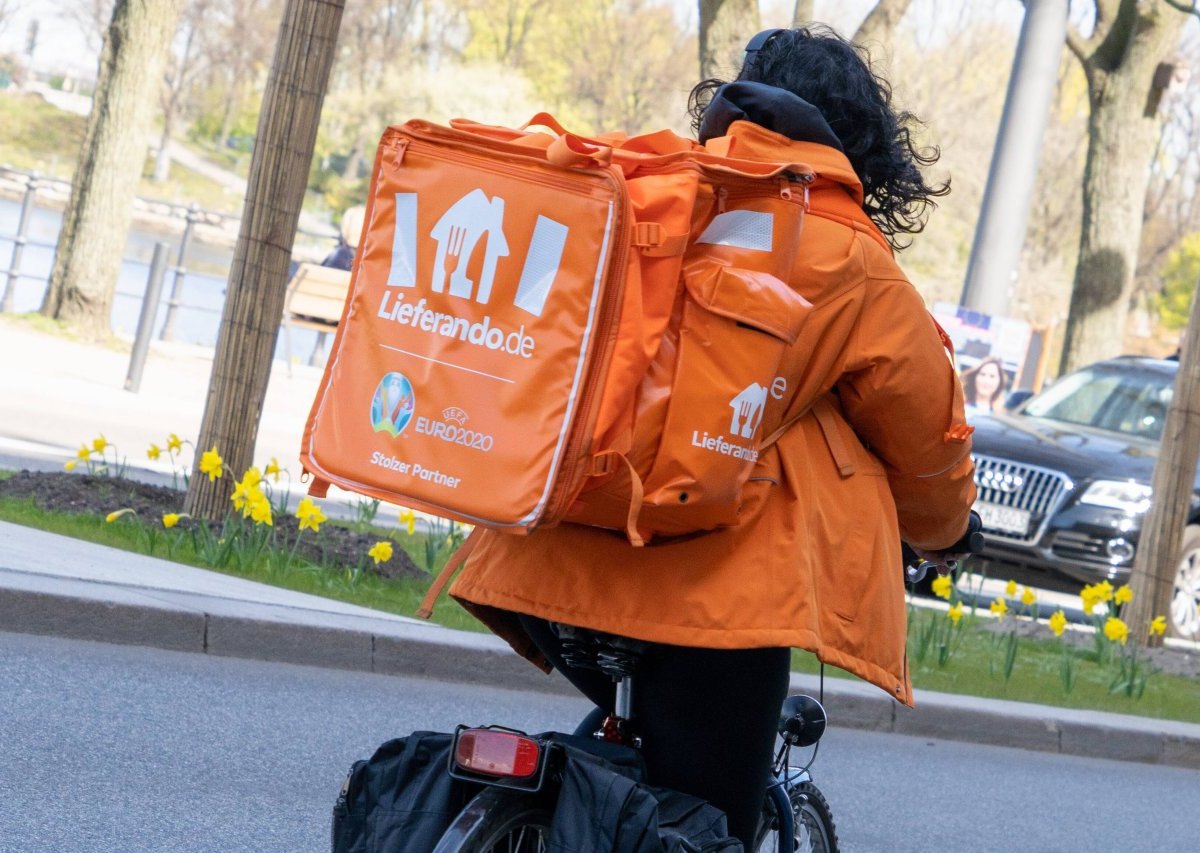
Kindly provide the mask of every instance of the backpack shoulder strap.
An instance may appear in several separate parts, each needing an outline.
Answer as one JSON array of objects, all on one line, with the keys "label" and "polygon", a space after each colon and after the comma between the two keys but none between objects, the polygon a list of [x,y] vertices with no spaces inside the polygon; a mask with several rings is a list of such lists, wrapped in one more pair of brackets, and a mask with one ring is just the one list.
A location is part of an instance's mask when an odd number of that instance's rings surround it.
[{"label": "backpack shoulder strap", "polygon": [[839,431],[834,408],[827,395],[823,395],[786,420],[764,440],[760,447],[760,452],[764,451],[775,443],[795,424],[802,418],[811,412],[816,418],[831,454],[841,476],[848,477],[855,473],[856,467]]},{"label": "backpack shoulder strap", "polygon": [[444,566],[432,583],[415,615],[422,619],[431,619],[434,606],[450,581],[465,562],[474,549],[483,533],[484,528],[476,526],[468,536],[448,559]]}]

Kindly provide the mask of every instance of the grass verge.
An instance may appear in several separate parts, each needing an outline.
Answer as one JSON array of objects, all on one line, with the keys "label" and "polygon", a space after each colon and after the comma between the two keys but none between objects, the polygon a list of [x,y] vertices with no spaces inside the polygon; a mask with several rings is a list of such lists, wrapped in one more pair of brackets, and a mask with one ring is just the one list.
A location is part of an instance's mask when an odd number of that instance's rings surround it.
[{"label": "grass verge", "polygon": [[[1156,671],[1152,664],[1145,664],[1145,689],[1139,699],[1112,688],[1117,669],[1113,662],[1104,662],[1090,644],[1088,637],[1060,638],[1018,637],[1010,678],[1004,676],[1007,632],[998,629],[995,620],[965,614],[956,650],[945,666],[938,666],[934,655],[919,663],[913,651],[917,633],[930,621],[946,619],[944,611],[909,607],[909,648],[912,683],[916,689],[1061,707],[1109,712],[1200,723],[1200,679]],[[793,652],[793,670],[817,674],[820,665],[812,654],[797,650]],[[1064,653],[1070,653],[1074,679],[1070,692],[1065,689],[1062,676]],[[828,677],[855,678],[838,668],[827,666],[825,672]]]},{"label": "grass verge", "polygon": [[6,129],[0,136],[0,162],[17,169],[37,171],[41,174],[69,180],[83,140],[86,119],[50,105],[39,96],[30,94],[6,94],[0,98],[0,123]]},{"label": "grass verge", "polygon": [[[1200,723],[1200,679],[1147,670],[1144,692],[1138,699],[1113,690],[1114,664],[1103,661],[1089,645],[1064,646],[1065,639],[1018,638],[1009,677],[1005,679],[1005,632],[996,630],[995,621],[966,614],[951,657],[940,667],[936,655],[922,657],[911,649],[923,627],[946,618],[944,611],[910,608],[910,651],[913,683],[918,689]],[[203,561],[188,536],[173,537],[173,531],[160,530],[150,534],[142,525],[105,522],[101,517],[44,511],[26,499],[0,498],[0,519],[104,545],[155,556],[277,586],[407,616],[413,615],[429,584],[428,578],[391,580],[368,574],[331,570],[298,560],[282,570],[265,558],[243,567],[214,568]],[[443,600],[432,620],[449,628],[481,631],[483,626],[459,607]],[[375,529],[381,538],[389,538],[421,565],[425,559],[423,534],[397,535],[395,530]],[[793,670],[816,674],[820,666],[810,652],[793,651]],[[1062,672],[1065,649],[1071,656],[1074,678],[1070,692],[1063,687]],[[830,677],[854,678],[836,667],[825,668]],[[12,474],[0,471],[0,480]]]},{"label": "grass verge", "polygon": [[[26,499],[0,498],[0,520],[72,537],[102,545],[145,554],[284,588],[409,617],[413,616],[429,585],[428,579],[388,579],[365,573],[332,570],[297,559],[284,569],[274,566],[264,557],[242,567],[215,567],[203,561],[186,532],[162,530],[149,535],[144,527],[120,522],[108,523],[101,517],[44,511]],[[443,600],[434,612],[433,621],[450,628],[483,631],[483,626],[461,608]],[[391,539],[397,547],[404,548],[415,561],[423,560],[424,538],[422,534]],[[380,537],[385,538],[395,531],[378,530]]]}]

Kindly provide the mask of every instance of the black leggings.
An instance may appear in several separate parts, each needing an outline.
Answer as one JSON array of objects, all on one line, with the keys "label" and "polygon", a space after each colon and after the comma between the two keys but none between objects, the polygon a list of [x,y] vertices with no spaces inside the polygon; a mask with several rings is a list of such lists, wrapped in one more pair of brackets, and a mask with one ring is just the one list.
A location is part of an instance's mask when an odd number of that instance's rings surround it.
[{"label": "black leggings", "polygon": [[[753,850],[753,840],[765,796],[780,707],[788,691],[791,651],[786,648],[723,650],[652,644],[639,660],[632,705],[650,783],[701,797],[726,812],[730,834],[740,839],[747,850]],[[520,622],[538,647],[575,687],[600,708],[612,709],[615,692],[613,681],[601,672],[565,666],[561,654],[561,641],[544,620],[522,615]]]}]

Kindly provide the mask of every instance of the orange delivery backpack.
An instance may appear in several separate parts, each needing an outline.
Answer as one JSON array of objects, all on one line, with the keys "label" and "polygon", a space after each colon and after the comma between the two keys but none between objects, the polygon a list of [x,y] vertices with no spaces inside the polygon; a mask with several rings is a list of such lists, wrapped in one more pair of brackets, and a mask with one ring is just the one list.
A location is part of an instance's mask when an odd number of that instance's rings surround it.
[{"label": "orange delivery backpack", "polygon": [[419,120],[386,129],[378,149],[349,294],[303,436],[301,459],[313,495],[325,495],[329,485],[486,528],[520,534],[565,521],[622,530],[632,544],[737,524],[742,490],[760,454],[797,416],[784,423],[786,381],[776,375],[786,347],[794,343],[811,306],[787,284],[814,174],[804,164],[757,162],[725,156],[717,139],[705,147],[666,131],[639,137],[572,135],[543,113],[519,130],[455,120],[448,128]]}]

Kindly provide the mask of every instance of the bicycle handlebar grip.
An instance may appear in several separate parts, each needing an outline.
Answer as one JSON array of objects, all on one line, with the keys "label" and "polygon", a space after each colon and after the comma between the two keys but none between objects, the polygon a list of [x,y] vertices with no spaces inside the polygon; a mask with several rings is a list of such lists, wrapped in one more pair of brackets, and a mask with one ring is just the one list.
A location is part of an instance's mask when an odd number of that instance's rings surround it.
[{"label": "bicycle handlebar grip", "polygon": [[[960,539],[943,550],[947,553],[980,553],[985,545],[985,538],[982,532],[982,518],[972,509],[969,514],[967,530]],[[902,543],[902,548],[906,580],[911,583],[920,583],[925,577],[929,568],[933,563],[919,560],[918,556],[906,543]]]},{"label": "bicycle handlebar grip", "polygon": [[985,539],[982,529],[982,519],[976,511],[970,510],[967,530],[960,539],[944,550],[950,553],[979,553],[984,549]]}]

